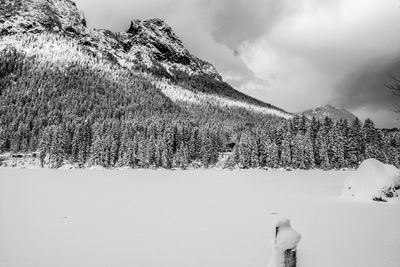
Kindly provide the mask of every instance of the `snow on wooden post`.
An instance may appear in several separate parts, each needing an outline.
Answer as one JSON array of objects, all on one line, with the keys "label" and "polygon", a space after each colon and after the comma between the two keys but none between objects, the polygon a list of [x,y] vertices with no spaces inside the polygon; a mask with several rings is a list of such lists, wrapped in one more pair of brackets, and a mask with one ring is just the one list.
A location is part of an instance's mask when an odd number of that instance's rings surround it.
[{"label": "snow on wooden post", "polygon": [[268,267],[296,267],[297,261],[297,256],[296,254],[297,250],[297,246],[301,238],[300,234],[296,231],[291,228],[290,221],[289,219],[284,219],[277,222],[275,226],[275,235],[273,248],[272,255],[270,259]]}]

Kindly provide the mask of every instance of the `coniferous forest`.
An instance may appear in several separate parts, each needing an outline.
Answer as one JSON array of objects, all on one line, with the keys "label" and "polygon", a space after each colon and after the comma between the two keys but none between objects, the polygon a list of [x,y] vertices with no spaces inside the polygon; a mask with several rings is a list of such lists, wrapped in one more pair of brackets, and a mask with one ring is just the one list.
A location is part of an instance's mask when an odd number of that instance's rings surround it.
[{"label": "coniferous forest", "polygon": [[[148,74],[117,67],[107,61],[91,55],[69,39],[51,34],[14,36],[12,45],[0,52],[0,152],[22,153],[37,152],[41,165],[57,168],[67,163],[89,166],[147,168],[170,168],[212,167],[219,161],[222,153],[229,155],[224,164],[224,168],[282,168],[309,169],[313,168],[328,169],[355,168],[364,159],[372,157],[399,167],[400,135],[398,131],[378,130],[370,119],[362,123],[358,120],[333,122],[328,116],[323,122],[301,116],[285,119],[270,115],[260,114],[239,108],[225,108],[206,103],[199,105],[184,103],[177,104],[163,94],[154,84],[155,74]],[[195,78],[181,74],[171,82],[193,90],[226,95],[230,92],[224,83],[217,83],[209,77]],[[70,56],[72,50],[76,56]]]}]

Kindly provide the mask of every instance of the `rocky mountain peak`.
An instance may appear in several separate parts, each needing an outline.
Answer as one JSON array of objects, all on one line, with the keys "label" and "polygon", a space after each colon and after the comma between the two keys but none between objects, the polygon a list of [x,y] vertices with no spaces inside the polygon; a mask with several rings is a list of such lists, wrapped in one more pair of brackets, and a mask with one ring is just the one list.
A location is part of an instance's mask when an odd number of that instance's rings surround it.
[{"label": "rocky mountain peak", "polygon": [[149,67],[153,66],[155,62],[159,63],[170,72],[177,71],[182,71],[191,74],[205,74],[210,75],[220,80],[223,80],[214,67],[210,64],[190,54],[181,41],[169,25],[162,20],[157,18],[147,20],[133,20],[127,32],[129,40],[127,41],[129,48],[129,55],[133,58]]},{"label": "rocky mountain peak", "polygon": [[166,36],[171,39],[175,41],[180,41],[173,31],[172,30],[170,26],[166,24],[163,20],[158,18],[153,18],[155,19],[143,20],[145,21],[139,20],[135,20],[131,21],[131,24],[128,33],[130,33],[134,35],[136,35],[141,32],[145,32],[147,30],[146,29],[155,34],[159,36]]},{"label": "rocky mountain peak", "polygon": [[123,66],[135,68],[144,66],[148,69],[162,68],[172,76],[178,71],[193,75],[209,75],[219,80],[223,80],[214,67],[210,64],[192,55],[184,46],[182,42],[170,27],[162,19],[138,20],[132,20],[127,32],[114,33],[107,30],[87,30],[86,25],[86,20],[73,1],[69,0],[0,0],[0,36],[29,33],[36,34],[44,32],[58,33],[74,37],[82,45],[95,56],[108,58]]},{"label": "rocky mountain peak", "polygon": [[0,35],[6,35],[22,33],[39,33],[44,31],[57,32],[61,32],[72,35],[77,35],[83,32],[86,27],[86,21],[82,12],[79,11],[75,3],[69,0],[0,0]]}]

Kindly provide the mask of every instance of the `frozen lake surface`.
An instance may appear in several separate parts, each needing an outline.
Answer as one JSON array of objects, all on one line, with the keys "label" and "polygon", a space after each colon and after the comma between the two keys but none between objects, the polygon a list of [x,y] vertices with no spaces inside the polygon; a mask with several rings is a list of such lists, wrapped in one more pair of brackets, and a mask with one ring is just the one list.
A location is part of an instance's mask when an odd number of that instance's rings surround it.
[{"label": "frozen lake surface", "polygon": [[298,249],[299,267],[400,267],[400,202],[381,203],[377,202],[359,202],[340,198],[343,182],[350,172],[297,171],[287,172],[254,170],[250,171],[140,171],[136,170],[118,171],[68,171],[0,169],[0,266],[139,266],[186,267],[190,266],[247,267],[267,266],[271,250],[271,239],[274,234],[273,224],[278,216],[291,218],[292,225],[302,236]]}]

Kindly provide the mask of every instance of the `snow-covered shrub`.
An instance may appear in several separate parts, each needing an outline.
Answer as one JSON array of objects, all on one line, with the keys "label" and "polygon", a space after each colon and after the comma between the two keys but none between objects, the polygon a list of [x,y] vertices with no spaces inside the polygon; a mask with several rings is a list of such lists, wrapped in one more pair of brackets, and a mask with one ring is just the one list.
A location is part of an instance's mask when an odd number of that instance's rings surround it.
[{"label": "snow-covered shrub", "polygon": [[396,197],[400,197],[400,173],[399,169],[392,165],[382,163],[375,159],[366,159],[359,167],[356,172],[345,180],[343,192],[343,196],[348,197],[353,197],[357,199],[364,200],[386,201],[386,198]]}]

